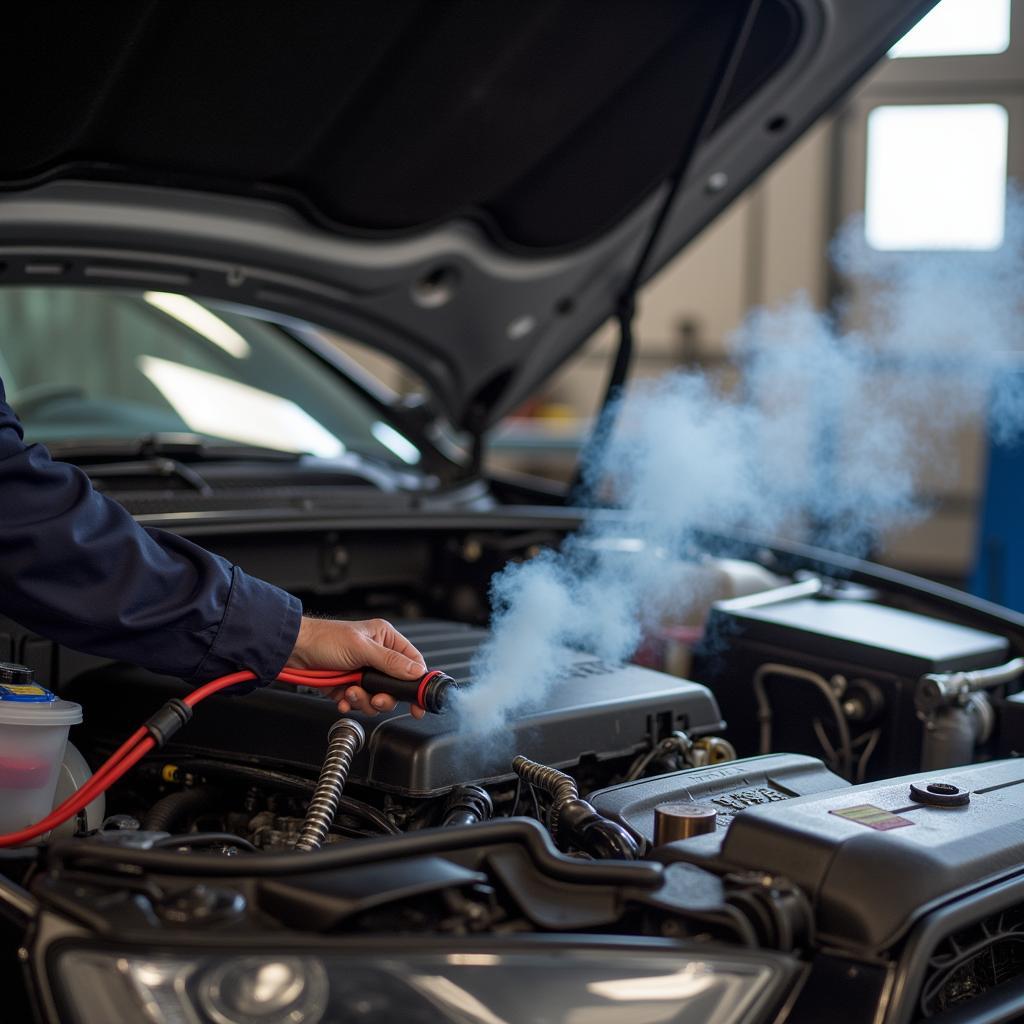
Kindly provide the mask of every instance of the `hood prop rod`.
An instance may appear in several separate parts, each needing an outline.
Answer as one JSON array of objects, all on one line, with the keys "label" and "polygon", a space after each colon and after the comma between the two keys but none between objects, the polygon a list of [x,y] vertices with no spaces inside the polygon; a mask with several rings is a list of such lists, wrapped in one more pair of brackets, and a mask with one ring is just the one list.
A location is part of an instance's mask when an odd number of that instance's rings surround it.
[{"label": "hood prop rod", "polygon": [[594,427],[582,447],[567,493],[570,500],[587,498],[586,487],[581,487],[586,468],[601,438],[610,437],[616,418],[614,403],[624,385],[632,358],[638,292],[693,158],[715,123],[730,89],[762,0],[752,0],[738,26],[717,86],[710,96],[698,123],[698,128],[687,140],[679,157],[668,178],[668,185],[629,277],[618,298],[615,313],[619,334],[619,342],[602,402],[595,416]]}]

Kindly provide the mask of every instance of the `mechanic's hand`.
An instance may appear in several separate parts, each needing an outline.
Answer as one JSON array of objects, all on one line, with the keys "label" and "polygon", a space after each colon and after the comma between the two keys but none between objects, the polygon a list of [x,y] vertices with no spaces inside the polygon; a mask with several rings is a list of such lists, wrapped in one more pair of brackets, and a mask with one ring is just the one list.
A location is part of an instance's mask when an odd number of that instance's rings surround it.
[{"label": "mechanic's hand", "polygon": [[[356,670],[365,667],[371,667],[391,676],[404,679],[416,679],[428,671],[421,654],[408,640],[384,620],[350,621],[324,620],[303,617],[295,647],[287,663],[289,667],[308,669]],[[392,711],[398,702],[387,694],[370,695],[359,685],[350,685],[329,691],[343,714],[353,710],[372,716],[381,711]],[[413,706],[411,710],[413,717],[420,718],[425,714],[423,709]]]}]

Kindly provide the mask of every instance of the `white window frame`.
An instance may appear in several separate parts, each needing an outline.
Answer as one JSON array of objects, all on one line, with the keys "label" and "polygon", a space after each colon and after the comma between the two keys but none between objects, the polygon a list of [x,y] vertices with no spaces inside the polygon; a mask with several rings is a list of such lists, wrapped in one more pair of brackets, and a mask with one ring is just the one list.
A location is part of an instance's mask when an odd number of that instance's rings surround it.
[{"label": "white window frame", "polygon": [[833,229],[837,229],[853,215],[864,212],[867,163],[867,119],[871,110],[878,106],[977,103],[996,103],[1006,107],[1009,117],[1007,175],[1024,189],[1024,0],[1012,0],[1010,46],[1003,53],[993,54],[885,59],[847,103],[837,119],[835,128],[836,166],[839,180],[835,183],[834,220]]}]

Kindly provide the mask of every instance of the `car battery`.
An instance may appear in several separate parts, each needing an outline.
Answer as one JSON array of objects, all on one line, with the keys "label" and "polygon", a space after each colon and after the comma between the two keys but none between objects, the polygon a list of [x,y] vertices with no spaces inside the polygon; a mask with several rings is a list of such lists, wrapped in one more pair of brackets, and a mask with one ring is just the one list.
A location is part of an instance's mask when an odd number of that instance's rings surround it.
[{"label": "car battery", "polygon": [[788,750],[823,758],[853,781],[917,771],[921,762],[922,725],[914,709],[914,689],[921,675],[990,667],[1005,661],[1009,655],[1006,638],[875,601],[869,591],[854,587],[816,590],[812,580],[756,595],[719,602],[712,609],[703,638],[696,651],[692,676],[713,689],[728,725],[727,735],[742,755]]}]

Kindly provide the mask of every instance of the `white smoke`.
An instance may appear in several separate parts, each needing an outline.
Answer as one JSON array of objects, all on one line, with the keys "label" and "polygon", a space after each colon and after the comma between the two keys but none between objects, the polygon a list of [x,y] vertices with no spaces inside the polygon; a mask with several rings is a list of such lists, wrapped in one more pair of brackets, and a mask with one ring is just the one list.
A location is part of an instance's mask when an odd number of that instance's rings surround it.
[{"label": "white smoke", "polygon": [[[474,685],[459,697],[463,728],[479,737],[490,737],[517,713],[537,705],[570,663],[572,647],[614,662],[630,658],[649,624],[685,611],[695,596],[678,557],[693,550],[696,531],[742,529],[768,536],[814,528],[816,542],[852,550],[923,513],[918,488],[923,471],[948,464],[955,431],[990,415],[997,438],[1012,439],[1024,429],[1024,390],[1008,371],[1024,343],[1024,201],[1011,197],[1004,246],[992,253],[881,254],[867,248],[860,223],[849,224],[833,245],[833,259],[860,299],[861,331],[844,333],[800,295],[781,308],[755,310],[731,341],[743,385],[733,394],[724,393],[703,373],[681,371],[633,386],[614,413],[618,425],[598,446],[585,475],[592,489],[612,494],[621,513],[614,517],[592,508],[581,530],[560,548],[503,570],[492,579],[492,633],[473,666]],[[616,542],[624,537],[634,542],[627,557]]]}]

